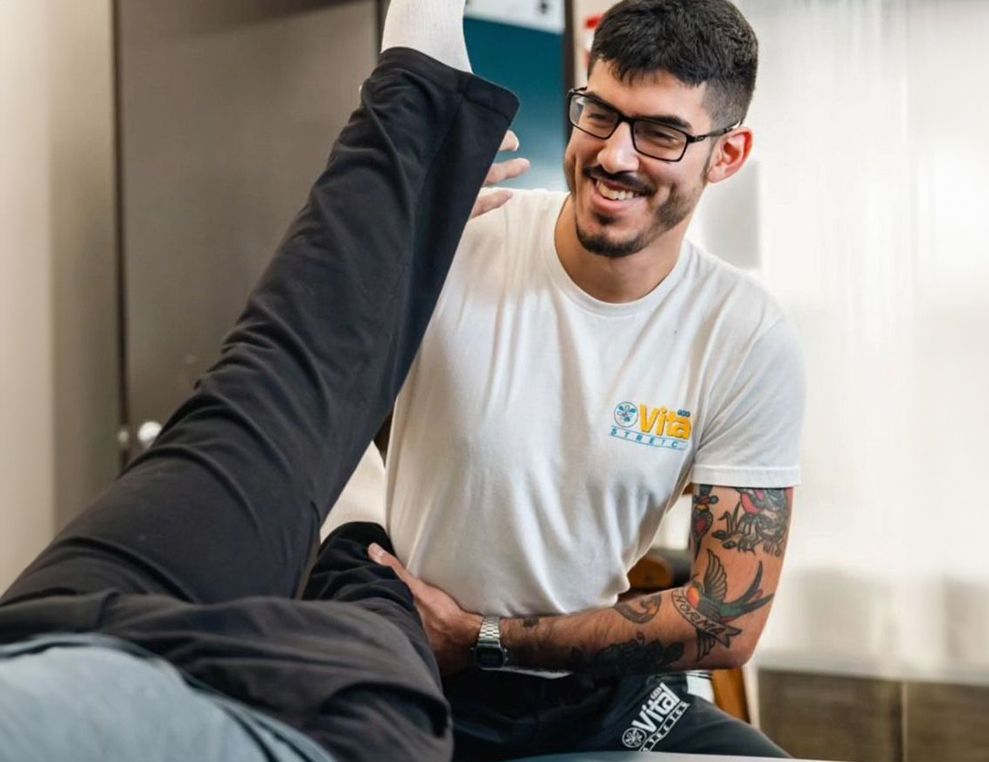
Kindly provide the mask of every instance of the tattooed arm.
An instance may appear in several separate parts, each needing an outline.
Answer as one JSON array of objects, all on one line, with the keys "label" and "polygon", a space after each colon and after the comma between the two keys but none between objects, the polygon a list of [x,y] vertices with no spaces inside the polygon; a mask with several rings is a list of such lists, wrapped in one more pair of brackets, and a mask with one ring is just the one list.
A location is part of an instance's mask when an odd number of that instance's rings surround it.
[{"label": "tattooed arm", "polygon": [[788,533],[793,489],[756,489],[703,486],[695,488],[691,520],[691,543],[694,555],[691,581],[684,587],[622,601],[613,608],[553,617],[502,620],[502,638],[514,664],[525,668],[570,670],[606,674],[626,674],[674,669],[735,667],[749,660],[766,620],[779,577]]},{"label": "tattooed arm", "polygon": [[[603,675],[647,673],[694,668],[716,669],[739,666],[748,660],[763,628],[780,573],[789,525],[793,489],[759,489],[698,486],[693,496],[691,540],[694,556],[691,581],[685,586],[620,602],[613,607],[566,615],[501,620],[501,641],[509,652],[510,666],[536,670],[584,672]],[[393,556],[372,547],[372,558],[393,568],[410,587],[443,673],[450,673],[467,666],[480,627],[481,615],[463,611],[446,593],[413,577]]]}]

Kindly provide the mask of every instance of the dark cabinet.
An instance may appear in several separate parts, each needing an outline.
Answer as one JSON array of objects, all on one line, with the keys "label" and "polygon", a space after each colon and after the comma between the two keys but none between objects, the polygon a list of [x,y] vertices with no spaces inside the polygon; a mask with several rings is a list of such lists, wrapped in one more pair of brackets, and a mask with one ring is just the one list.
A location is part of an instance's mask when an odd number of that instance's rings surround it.
[{"label": "dark cabinet", "polygon": [[342,2],[304,0],[116,0],[115,37],[117,77],[118,161],[124,418],[129,422],[131,455],[140,449],[135,437],[142,423],[164,420],[189,391],[196,378],[216,360],[222,338],[240,312],[247,295],[324,163],[332,141],[358,102],[358,86],[374,65],[378,49],[380,13],[377,0]]}]

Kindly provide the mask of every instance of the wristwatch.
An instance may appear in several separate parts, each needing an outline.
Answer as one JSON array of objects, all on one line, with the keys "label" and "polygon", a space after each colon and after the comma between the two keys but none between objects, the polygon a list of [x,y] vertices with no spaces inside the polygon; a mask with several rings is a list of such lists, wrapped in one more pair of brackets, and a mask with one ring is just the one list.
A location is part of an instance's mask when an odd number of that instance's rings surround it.
[{"label": "wristwatch", "polygon": [[475,666],[483,670],[493,670],[505,667],[508,663],[508,651],[501,645],[500,630],[500,617],[494,616],[484,616],[476,643],[472,652]]}]

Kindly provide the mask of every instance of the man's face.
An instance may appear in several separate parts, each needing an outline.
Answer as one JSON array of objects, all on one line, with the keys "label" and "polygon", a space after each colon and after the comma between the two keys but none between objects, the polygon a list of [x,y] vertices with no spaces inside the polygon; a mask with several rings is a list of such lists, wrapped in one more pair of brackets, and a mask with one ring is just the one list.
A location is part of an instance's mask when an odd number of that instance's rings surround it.
[{"label": "man's face", "polygon": [[[565,173],[573,196],[577,235],[583,247],[592,253],[614,258],[640,252],[691,215],[704,188],[712,144],[711,140],[690,144],[681,162],[671,163],[645,156],[634,149],[629,124],[620,124],[613,135],[604,141],[574,128],[565,155]],[[587,92],[631,117],[647,117],[667,122],[692,134],[704,134],[713,127],[703,103],[706,86],[689,87],[673,76],[664,72],[629,83],[616,79],[610,62],[598,61],[589,78]],[[624,191],[629,198],[615,199],[616,195]]]}]

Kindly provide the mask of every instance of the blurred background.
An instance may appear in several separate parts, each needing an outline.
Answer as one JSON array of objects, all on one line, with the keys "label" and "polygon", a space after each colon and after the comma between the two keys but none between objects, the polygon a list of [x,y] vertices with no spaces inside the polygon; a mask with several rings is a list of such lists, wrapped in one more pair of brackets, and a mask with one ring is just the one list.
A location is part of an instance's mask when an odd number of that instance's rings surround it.
[{"label": "blurred background", "polygon": [[[809,384],[802,472],[783,584],[746,683],[754,720],[798,756],[861,760],[989,760],[989,513],[974,477],[989,466],[989,235],[986,231],[987,115],[989,2],[982,0],[738,0],[760,37],[762,70],[749,122],[757,134],[753,161],[738,178],[709,190],[691,233],[716,254],[757,274],[793,315],[803,338]],[[383,7],[375,0],[0,0],[0,585],[6,586],[57,530],[110,481],[216,357],[220,341],[324,160],[331,140],[357,102],[357,87],[375,61]],[[585,50],[606,0],[469,0],[466,31],[476,71],[517,91],[524,102],[515,127],[534,166],[524,185],[564,188],[560,162],[567,137],[563,93],[583,79]],[[674,544],[686,537],[684,515],[674,516],[659,540]]]}]

